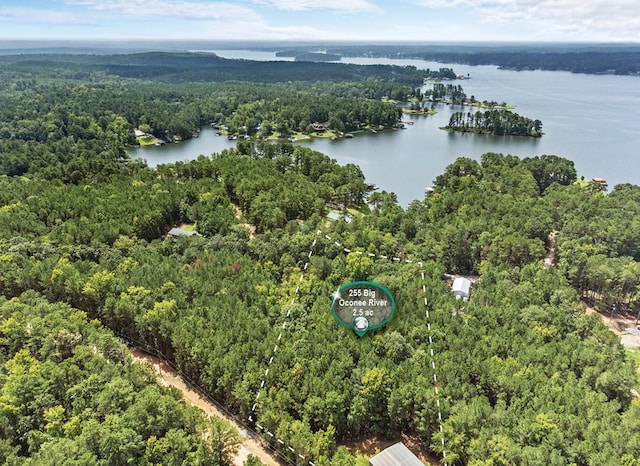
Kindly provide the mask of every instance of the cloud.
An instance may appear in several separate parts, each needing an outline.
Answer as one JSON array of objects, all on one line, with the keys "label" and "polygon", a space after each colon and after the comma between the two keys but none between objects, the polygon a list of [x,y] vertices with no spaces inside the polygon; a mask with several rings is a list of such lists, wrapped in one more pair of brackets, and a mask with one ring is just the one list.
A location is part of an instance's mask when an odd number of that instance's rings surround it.
[{"label": "cloud", "polygon": [[[335,33],[318,29],[312,16],[308,16],[312,24],[292,22],[279,25],[271,24],[260,14],[285,17],[284,11],[302,11],[314,8],[321,9],[323,14],[339,11],[343,13],[375,10],[377,7],[366,0],[325,0],[321,2],[305,0],[251,0],[237,3],[187,0],[63,0],[68,7],[81,7],[102,18],[102,23],[106,21],[105,14],[111,20],[144,16],[152,21],[165,19],[198,21],[198,26],[189,30],[189,38],[206,39],[226,39],[230,38],[248,40],[324,40],[328,37],[337,38]],[[184,37],[184,29],[176,27],[163,31],[163,38]],[[349,34],[342,33],[344,38],[352,38]]]},{"label": "cloud", "polygon": [[0,20],[7,23],[50,24],[59,24],[63,25],[70,24],[93,24],[85,15],[76,15],[66,12],[50,10],[41,10],[26,8],[6,7],[4,8],[0,7]]},{"label": "cloud", "polygon": [[204,2],[173,0],[166,1],[162,0],[66,0],[65,3],[70,6],[82,6],[98,12],[116,13],[119,19],[124,15],[137,16],[142,15],[146,18],[170,18],[186,20],[211,20],[242,17],[248,19],[260,17],[254,10],[240,5],[227,2]]},{"label": "cloud", "polygon": [[560,35],[595,37],[602,39],[640,41],[640,3],[635,0],[490,0],[479,2],[472,0],[423,0],[419,3],[424,7],[466,9],[471,12],[475,12],[483,22],[495,22],[502,23],[521,21],[528,23],[540,32],[556,36]]},{"label": "cloud", "polygon": [[300,40],[325,40],[327,37],[327,32],[303,25],[295,25],[283,27],[272,26],[262,23],[257,22],[227,21],[214,21],[209,23],[202,28],[197,38],[205,40],[205,39],[216,40],[232,38],[237,38],[240,32],[242,40],[270,40],[277,41]]},{"label": "cloud", "polygon": [[366,0],[325,0],[321,1],[313,0],[253,0],[256,5],[262,5],[282,10],[297,11],[304,11],[313,9],[332,10],[338,10],[342,12],[365,12],[378,11],[379,7]]}]

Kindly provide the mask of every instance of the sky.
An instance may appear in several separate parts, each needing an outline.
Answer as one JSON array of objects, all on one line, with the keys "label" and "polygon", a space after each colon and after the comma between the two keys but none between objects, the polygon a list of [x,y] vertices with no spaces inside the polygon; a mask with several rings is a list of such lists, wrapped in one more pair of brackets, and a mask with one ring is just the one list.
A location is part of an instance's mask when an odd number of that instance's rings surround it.
[{"label": "sky", "polygon": [[239,0],[235,1],[179,0],[0,0],[0,39],[101,40],[178,40],[271,41],[350,41],[387,42],[391,41],[454,42],[518,41],[529,42],[640,42],[640,0],[313,0]]}]

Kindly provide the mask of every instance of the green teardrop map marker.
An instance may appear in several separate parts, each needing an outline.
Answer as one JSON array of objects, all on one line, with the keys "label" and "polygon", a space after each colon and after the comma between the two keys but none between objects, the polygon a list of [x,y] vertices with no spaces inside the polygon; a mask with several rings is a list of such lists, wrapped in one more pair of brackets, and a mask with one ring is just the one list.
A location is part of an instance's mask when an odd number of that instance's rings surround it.
[{"label": "green teardrop map marker", "polygon": [[386,324],[391,318],[395,310],[395,301],[390,291],[380,284],[367,281],[350,282],[339,288],[333,297],[331,307],[334,318],[342,325],[353,330],[361,338],[367,331],[376,329]]}]

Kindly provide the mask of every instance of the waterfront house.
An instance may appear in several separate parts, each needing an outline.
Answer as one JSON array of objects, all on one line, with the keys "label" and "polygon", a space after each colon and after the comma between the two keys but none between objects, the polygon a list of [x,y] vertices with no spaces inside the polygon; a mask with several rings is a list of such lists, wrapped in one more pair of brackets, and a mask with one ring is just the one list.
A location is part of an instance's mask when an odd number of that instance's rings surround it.
[{"label": "waterfront house", "polygon": [[326,130],[326,128],[321,123],[315,122],[311,124],[311,125],[314,131],[318,133],[327,131]]}]

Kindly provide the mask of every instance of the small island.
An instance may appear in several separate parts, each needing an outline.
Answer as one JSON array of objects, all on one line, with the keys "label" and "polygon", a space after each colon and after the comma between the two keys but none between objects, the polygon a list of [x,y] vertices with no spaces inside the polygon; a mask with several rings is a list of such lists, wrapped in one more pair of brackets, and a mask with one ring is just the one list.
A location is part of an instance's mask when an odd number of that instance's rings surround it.
[{"label": "small island", "polygon": [[447,126],[440,128],[446,130],[460,132],[469,132],[477,134],[505,136],[516,136],[539,137],[543,136],[542,127],[542,123],[539,119],[534,120],[524,117],[514,112],[504,109],[492,109],[494,110],[478,111],[474,113],[468,112],[455,112],[451,117]]}]

